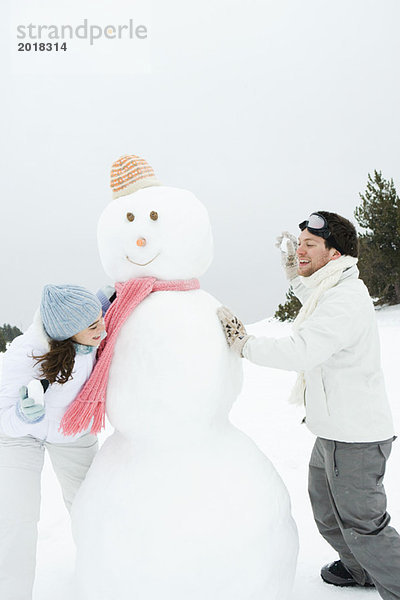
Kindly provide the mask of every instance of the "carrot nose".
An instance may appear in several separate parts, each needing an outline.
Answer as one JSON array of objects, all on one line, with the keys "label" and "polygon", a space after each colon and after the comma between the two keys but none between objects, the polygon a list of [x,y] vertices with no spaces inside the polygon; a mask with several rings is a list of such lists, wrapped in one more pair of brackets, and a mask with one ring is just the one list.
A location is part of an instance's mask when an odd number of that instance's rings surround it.
[{"label": "carrot nose", "polygon": [[136,244],[140,247],[144,247],[146,244],[146,239],[142,238],[138,238]]}]

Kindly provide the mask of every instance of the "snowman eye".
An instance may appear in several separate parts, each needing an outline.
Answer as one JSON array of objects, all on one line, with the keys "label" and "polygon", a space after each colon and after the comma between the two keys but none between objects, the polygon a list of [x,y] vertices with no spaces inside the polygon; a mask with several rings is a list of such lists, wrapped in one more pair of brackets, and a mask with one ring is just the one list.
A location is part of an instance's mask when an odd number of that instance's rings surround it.
[{"label": "snowman eye", "polygon": [[158,218],[158,213],[154,211],[151,211],[150,214],[150,218],[154,221],[156,221]]},{"label": "snowman eye", "polygon": [[127,220],[131,222],[134,221],[135,217],[133,213],[129,212],[126,215]]}]

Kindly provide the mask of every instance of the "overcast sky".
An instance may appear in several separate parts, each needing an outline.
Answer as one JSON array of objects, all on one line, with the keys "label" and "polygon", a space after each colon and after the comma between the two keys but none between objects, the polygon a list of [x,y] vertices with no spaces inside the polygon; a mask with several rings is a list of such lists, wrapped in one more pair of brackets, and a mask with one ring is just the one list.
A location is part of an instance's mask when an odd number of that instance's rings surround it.
[{"label": "overcast sky", "polygon": [[[97,254],[96,227],[100,213],[110,200],[109,174],[112,161],[124,154],[140,154],[150,162],[163,184],[191,189],[209,209],[215,241],[215,260],[202,281],[202,286],[232,308],[248,323],[271,315],[285,295],[286,285],[274,239],[285,228],[297,233],[297,224],[314,210],[327,209],[352,218],[369,173],[378,168],[400,188],[399,143],[400,135],[399,0],[158,0],[94,2],[82,1],[18,0],[17,7],[8,2],[8,19],[2,20],[4,53],[2,112],[5,121],[1,138],[2,198],[0,253],[2,286],[0,321],[27,327],[38,304],[44,283],[77,283],[95,290],[107,281]],[[100,40],[92,46],[85,40],[69,40],[67,52],[17,52],[17,24],[81,24],[85,18],[102,26],[132,21],[148,26],[147,40]]]}]

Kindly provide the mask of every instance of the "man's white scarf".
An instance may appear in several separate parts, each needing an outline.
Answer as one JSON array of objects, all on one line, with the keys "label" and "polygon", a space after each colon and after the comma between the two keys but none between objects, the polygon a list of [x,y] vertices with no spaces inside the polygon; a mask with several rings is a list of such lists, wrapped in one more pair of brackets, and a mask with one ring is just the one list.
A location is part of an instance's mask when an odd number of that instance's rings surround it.
[{"label": "man's white scarf", "polygon": [[[294,331],[297,331],[302,323],[313,313],[323,293],[337,284],[343,272],[357,263],[357,258],[345,255],[335,260],[330,261],[324,266],[308,277],[300,277],[302,282],[305,287],[313,290],[310,296],[299,311],[298,315],[293,324]],[[298,376],[289,398],[289,402],[298,405],[304,405],[306,384],[303,372],[299,372]]]}]

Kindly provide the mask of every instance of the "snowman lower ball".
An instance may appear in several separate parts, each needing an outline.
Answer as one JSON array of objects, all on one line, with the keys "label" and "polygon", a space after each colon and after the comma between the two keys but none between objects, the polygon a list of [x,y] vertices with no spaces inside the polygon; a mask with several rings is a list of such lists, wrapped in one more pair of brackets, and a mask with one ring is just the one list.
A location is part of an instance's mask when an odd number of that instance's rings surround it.
[{"label": "snowman lower ball", "polygon": [[[228,347],[215,310],[221,303],[202,289],[182,289],[152,292],[129,315],[118,334],[109,375],[106,404],[107,415],[115,430],[100,450],[73,505],[73,530],[77,548],[76,579],[81,600],[284,600],[289,597],[295,572],[298,541],[286,488],[270,461],[247,436],[229,423],[228,414],[242,387],[242,362]],[[212,234],[206,209],[190,191],[159,185],[150,166],[141,158],[127,155],[114,163],[112,174],[113,200],[102,213],[97,231],[101,260],[108,275],[117,282],[146,277],[178,282],[202,276],[212,260]]]}]

